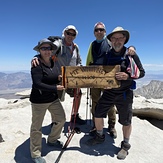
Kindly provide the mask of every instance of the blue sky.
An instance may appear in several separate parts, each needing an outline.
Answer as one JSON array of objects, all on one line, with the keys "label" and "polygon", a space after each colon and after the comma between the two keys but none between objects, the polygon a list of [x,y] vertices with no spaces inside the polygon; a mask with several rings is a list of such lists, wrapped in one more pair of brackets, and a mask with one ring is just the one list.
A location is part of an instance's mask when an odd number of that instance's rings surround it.
[{"label": "blue sky", "polygon": [[30,70],[30,64],[31,60],[36,53],[33,48],[40,39],[53,35],[61,36],[62,30],[69,24],[75,25],[79,32],[79,33],[75,41],[79,46],[83,64],[84,66],[86,61],[87,52],[90,42],[94,40],[93,27],[96,22],[101,21],[106,25],[107,34],[111,32],[116,26],[121,26],[130,31],[130,39],[126,46],[133,45],[136,47],[139,56],[144,66],[145,70],[163,70],[163,54],[162,50],[163,44],[163,1],[161,0],[115,0],[73,0],[69,1],[65,0],[1,0],[0,11],[0,23],[1,21],[0,30],[0,43],[1,47],[0,56],[1,57],[0,72],[9,71],[13,71]]}]

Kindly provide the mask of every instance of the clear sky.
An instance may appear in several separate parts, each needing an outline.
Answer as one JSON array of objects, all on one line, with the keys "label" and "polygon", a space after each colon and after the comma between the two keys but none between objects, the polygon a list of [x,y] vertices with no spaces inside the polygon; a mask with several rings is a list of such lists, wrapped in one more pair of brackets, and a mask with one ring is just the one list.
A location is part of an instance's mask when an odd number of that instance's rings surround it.
[{"label": "clear sky", "polygon": [[96,0],[73,0],[69,1],[65,0],[1,0],[0,7],[0,44],[1,48],[0,55],[0,72],[11,71],[30,70],[30,64],[31,60],[36,53],[33,49],[40,39],[53,35],[61,36],[62,31],[66,26],[71,24],[75,26],[79,32],[79,33],[75,41],[79,46],[83,64],[84,66],[86,61],[87,52],[90,42],[95,39],[93,32],[94,24],[99,21],[102,21],[106,26],[107,34],[111,32],[116,26],[121,26],[130,31],[130,40],[125,46],[134,45],[145,69],[148,70],[163,70],[163,54],[162,50],[163,44],[163,0]]}]

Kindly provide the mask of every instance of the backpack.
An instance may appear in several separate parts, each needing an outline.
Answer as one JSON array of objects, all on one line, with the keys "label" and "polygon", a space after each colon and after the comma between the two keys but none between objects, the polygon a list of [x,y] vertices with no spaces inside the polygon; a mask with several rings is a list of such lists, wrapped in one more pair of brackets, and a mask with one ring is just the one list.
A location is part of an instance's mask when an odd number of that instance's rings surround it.
[{"label": "backpack", "polygon": [[[52,42],[57,41],[55,40],[60,40],[61,42],[62,38],[59,36],[49,36],[48,39]],[[58,54],[61,50],[61,45],[56,52],[56,57]]]},{"label": "backpack", "polygon": [[[57,40],[59,40],[61,45],[60,46],[56,52],[55,53],[55,57],[54,54],[52,58],[55,62],[57,59],[57,57],[61,50],[61,54],[63,52],[65,48],[64,45],[62,45],[61,41],[62,43],[62,37],[58,36],[49,36],[48,39],[53,42]],[[77,59],[78,59],[82,60],[80,58],[78,45],[74,43],[75,48],[77,52]]]},{"label": "backpack", "polygon": [[[48,39],[53,42],[57,40],[60,40],[61,42],[62,38],[63,37],[57,36],[49,36]],[[79,50],[77,45],[75,44],[74,44],[77,51],[78,56],[79,54]],[[56,57],[58,54],[61,50],[61,45],[60,47],[56,52]]]}]

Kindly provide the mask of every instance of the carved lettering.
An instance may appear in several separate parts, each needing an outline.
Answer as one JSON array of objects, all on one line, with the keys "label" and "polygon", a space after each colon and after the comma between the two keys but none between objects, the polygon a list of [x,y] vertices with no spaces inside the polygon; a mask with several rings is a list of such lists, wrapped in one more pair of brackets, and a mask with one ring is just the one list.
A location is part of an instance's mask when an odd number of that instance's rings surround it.
[{"label": "carved lettering", "polygon": [[104,88],[108,87],[112,88],[116,88],[120,86],[120,82],[115,79],[115,73],[120,71],[120,66],[118,65],[116,66],[83,66],[79,67],[75,66],[65,66],[64,69],[64,76],[63,83],[65,83],[65,88]]}]

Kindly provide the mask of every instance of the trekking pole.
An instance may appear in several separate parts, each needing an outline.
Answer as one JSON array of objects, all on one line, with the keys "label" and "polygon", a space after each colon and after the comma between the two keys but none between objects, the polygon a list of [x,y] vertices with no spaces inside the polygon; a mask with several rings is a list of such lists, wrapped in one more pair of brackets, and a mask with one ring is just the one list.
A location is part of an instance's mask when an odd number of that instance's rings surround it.
[{"label": "trekking pole", "polygon": [[[89,92],[89,105],[90,111],[89,109],[90,113],[89,111],[90,115],[90,120],[93,118],[92,117],[92,104],[91,93],[91,89]],[[90,126],[91,125],[91,121],[90,122]]]},{"label": "trekking pole", "polygon": [[[75,90],[74,88],[74,96],[72,109],[71,113],[70,124],[68,128],[70,132],[71,129],[74,129],[76,121],[76,115],[78,111],[81,97],[80,92],[80,88],[76,88]],[[72,122],[72,115],[74,112],[74,120],[72,124],[71,120]]]},{"label": "trekking pole", "polygon": [[[88,105],[89,105],[88,99],[89,100],[89,88],[87,88],[87,97],[86,98],[87,100],[86,100],[86,120],[87,120],[87,122],[88,122],[88,113],[89,111],[88,111]],[[87,124],[88,124],[88,123]]]},{"label": "trekking pole", "polygon": [[55,162],[55,163],[59,163],[61,157],[64,152],[69,144],[71,140],[75,133],[80,134],[81,132],[79,128],[77,127],[75,127],[69,135],[66,142],[65,143],[60,152],[60,153],[57,158]]},{"label": "trekking pole", "polygon": [[[70,124],[68,128],[69,132],[67,140],[62,148],[62,149],[58,157],[57,156],[57,160],[54,162],[57,163],[59,162],[61,157],[63,153],[66,149],[75,133],[79,134],[81,133],[80,128],[76,127],[75,126],[76,117],[75,115],[73,125],[72,127],[72,124]],[[74,113],[76,115],[77,111],[78,112],[80,97],[81,99],[79,92],[80,94],[80,88],[76,88],[74,91],[74,96],[72,109],[71,114],[70,123],[71,123],[72,113]]]}]

